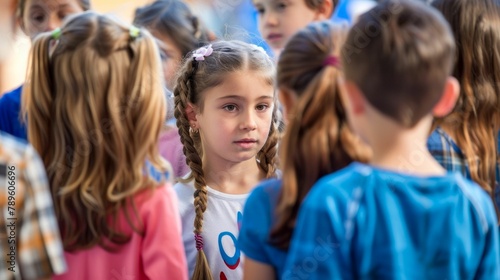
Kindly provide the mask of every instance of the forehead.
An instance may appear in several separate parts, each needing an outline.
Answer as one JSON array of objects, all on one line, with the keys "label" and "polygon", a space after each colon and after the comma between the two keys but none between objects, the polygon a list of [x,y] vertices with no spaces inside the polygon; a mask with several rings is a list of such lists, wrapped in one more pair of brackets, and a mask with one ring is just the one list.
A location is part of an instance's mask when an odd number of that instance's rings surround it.
[{"label": "forehead", "polygon": [[34,8],[40,8],[55,9],[59,7],[68,6],[75,6],[79,7],[81,6],[79,0],[26,0],[24,3],[24,7],[20,7],[25,9]]},{"label": "forehead", "polygon": [[222,83],[221,83],[215,87],[207,89],[204,95],[205,100],[219,100],[222,98],[231,97],[242,100],[249,101],[265,98],[273,98],[274,94],[274,89],[273,85],[269,83],[269,79],[262,74],[256,71],[244,70],[226,74],[223,78]]}]

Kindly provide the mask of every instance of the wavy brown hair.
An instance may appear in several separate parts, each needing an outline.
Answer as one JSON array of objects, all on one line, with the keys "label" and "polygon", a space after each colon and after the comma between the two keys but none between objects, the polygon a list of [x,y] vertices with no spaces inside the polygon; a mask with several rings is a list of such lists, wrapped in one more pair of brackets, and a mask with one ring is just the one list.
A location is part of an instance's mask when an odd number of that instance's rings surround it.
[{"label": "wavy brown hair", "polygon": [[431,4],[442,13],[449,23],[454,34],[457,47],[455,54],[455,66],[452,74],[459,81],[461,91],[456,105],[451,114],[435,121],[435,126],[444,126],[455,132],[454,138],[464,155],[469,168],[471,178],[492,195],[496,182],[496,168],[498,160],[497,135],[499,127],[500,111],[500,0],[437,0]]},{"label": "wavy brown hair", "polygon": [[368,162],[370,151],[349,128],[340,92],[339,78],[341,74],[340,65],[336,67],[324,64],[329,56],[334,57],[339,61],[340,50],[347,33],[346,29],[327,21],[310,24],[291,38],[285,47],[279,58],[277,80],[279,87],[295,94],[298,99],[292,111],[280,149],[283,176],[282,181],[282,188],[276,212],[276,223],[270,234],[270,241],[276,246],[283,249],[287,249],[294,229],[299,207],[305,197],[313,185],[320,177],[336,171],[346,166],[353,161]]},{"label": "wavy brown hair", "polygon": [[[266,53],[257,46],[238,41],[222,41],[212,44],[213,53],[203,61],[199,62],[190,57],[186,58],[181,68],[174,92],[175,98],[175,115],[187,164],[192,171],[186,181],[194,180],[195,191],[194,196],[194,204],[196,215],[194,223],[194,233],[200,235],[203,229],[203,215],[207,206],[207,187],[202,162],[202,147],[199,133],[190,133],[190,124],[186,113],[186,109],[189,103],[194,104],[202,108],[203,92],[222,83],[226,74],[243,70],[256,71],[262,74],[270,85],[274,85],[274,68],[273,63]],[[278,129],[277,106],[275,105],[268,139],[256,156],[260,169],[266,174],[266,178],[276,177],[276,159],[279,134]],[[202,248],[198,253],[193,279],[208,280],[212,279],[211,271]]]},{"label": "wavy brown hair", "polygon": [[[132,196],[142,190],[154,188],[158,184],[146,174],[146,161],[164,172],[169,167],[157,154],[156,143],[166,112],[162,86],[160,58],[153,37],[146,31],[141,29],[136,38],[131,37],[129,27],[105,16],[90,12],[73,16],[62,26],[60,38],[55,42],[51,33],[43,33],[36,38],[32,47],[29,72],[23,92],[23,111],[27,119],[28,139],[40,154],[47,171],[53,196],[57,218],[62,232],[64,248],[70,251],[99,245],[106,249],[126,243],[131,237],[115,229],[114,224],[121,210],[134,205]],[[141,225],[140,220],[133,222],[130,213],[124,211],[131,227],[138,232]]]}]

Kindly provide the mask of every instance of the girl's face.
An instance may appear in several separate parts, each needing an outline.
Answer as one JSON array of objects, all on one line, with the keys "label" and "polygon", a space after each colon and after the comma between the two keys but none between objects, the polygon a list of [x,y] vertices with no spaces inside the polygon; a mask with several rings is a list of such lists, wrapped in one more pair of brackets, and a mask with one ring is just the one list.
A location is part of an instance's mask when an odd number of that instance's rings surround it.
[{"label": "girl's face", "polygon": [[329,15],[319,11],[315,11],[311,9],[306,5],[305,0],[253,0],[253,3],[258,13],[258,24],[261,35],[264,39],[271,47],[275,53],[279,53],[284,47],[290,37],[313,21],[327,19]]},{"label": "girl's face", "polygon": [[222,83],[216,87],[210,88],[201,93],[202,108],[195,108],[196,120],[190,122],[198,128],[201,137],[204,156],[212,162],[229,163],[237,163],[252,159],[261,149],[267,140],[272,122],[272,114],[274,106],[274,89],[272,85],[268,84],[264,78],[255,71],[238,71],[227,75]]},{"label": "girl's face", "polygon": [[182,54],[180,49],[175,45],[173,40],[169,36],[153,31],[152,34],[156,39],[160,52],[164,77],[168,90],[173,90],[175,82],[176,74],[177,70],[179,69],[182,58]]},{"label": "girl's face", "polygon": [[83,9],[77,0],[26,0],[24,7],[23,17],[19,19],[22,28],[26,35],[32,40],[39,34],[43,32],[51,31],[61,26],[63,19],[69,15],[81,12],[83,12]]}]

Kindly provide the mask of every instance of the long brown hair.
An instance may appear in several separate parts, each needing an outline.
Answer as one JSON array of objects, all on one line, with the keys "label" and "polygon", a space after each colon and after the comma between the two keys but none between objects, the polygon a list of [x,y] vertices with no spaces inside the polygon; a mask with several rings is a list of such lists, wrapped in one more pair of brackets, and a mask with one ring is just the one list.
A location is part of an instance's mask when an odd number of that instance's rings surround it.
[{"label": "long brown hair", "polygon": [[[65,249],[69,251],[92,247],[97,244],[109,250],[113,245],[124,244],[131,237],[116,230],[113,223],[122,209],[134,206],[132,196],[142,190],[154,188],[157,184],[146,173],[146,160],[161,171],[168,170],[168,164],[158,156],[156,143],[166,112],[162,86],[160,58],[153,38],[146,30],[137,30],[131,33],[129,27],[107,17],[91,12],[86,12],[70,18],[62,27],[60,33],[43,33],[37,37],[32,48],[29,72],[23,92],[23,112],[27,119],[28,139],[40,154],[47,171]],[[138,232],[141,222],[133,223],[129,213],[125,210],[129,225]]]},{"label": "long brown hair", "polygon": [[431,4],[442,13],[449,23],[454,34],[457,47],[455,54],[455,66],[452,74],[460,83],[461,92],[456,105],[451,114],[435,121],[435,126],[446,126],[455,133],[454,139],[462,151],[468,164],[471,178],[492,195],[496,184],[496,169],[498,156],[497,145],[498,141],[497,136],[499,127],[500,111],[500,0],[437,0]]},{"label": "long brown hair", "polygon": [[[186,113],[186,109],[189,103],[202,107],[203,98],[202,93],[206,90],[222,83],[225,75],[240,70],[246,70],[257,71],[265,77],[270,86],[274,84],[274,68],[273,63],[266,53],[257,46],[237,41],[223,41],[212,44],[213,53],[203,61],[199,62],[190,57],[186,58],[181,69],[174,92],[175,98],[175,115],[183,147],[183,151],[186,156],[186,162],[192,171],[186,181],[194,180],[195,191],[194,196],[194,204],[196,215],[194,223],[194,232],[197,236],[202,234],[203,216],[207,206],[207,190],[205,177],[202,164],[202,151],[200,135],[190,131],[190,124]],[[277,129],[277,106],[274,105],[273,120],[267,141],[256,156],[261,170],[266,174],[266,178],[276,177],[276,158],[279,133]],[[193,279],[213,279],[203,250],[199,249]]]},{"label": "long brown hair", "polygon": [[[369,159],[370,151],[353,133],[348,126],[345,112],[340,95],[339,79],[341,74],[339,57],[342,44],[348,31],[339,26],[325,21],[310,24],[291,38],[281,54],[278,64],[278,73],[277,78],[279,87],[293,91],[299,98],[292,112],[280,149],[283,176],[282,181],[282,189],[276,213],[277,222],[271,233],[270,239],[272,243],[281,248],[287,249],[295,226],[299,206],[315,182],[321,177],[344,167],[354,160],[364,162]],[[335,60],[339,63],[335,66],[325,64],[328,58]]]}]

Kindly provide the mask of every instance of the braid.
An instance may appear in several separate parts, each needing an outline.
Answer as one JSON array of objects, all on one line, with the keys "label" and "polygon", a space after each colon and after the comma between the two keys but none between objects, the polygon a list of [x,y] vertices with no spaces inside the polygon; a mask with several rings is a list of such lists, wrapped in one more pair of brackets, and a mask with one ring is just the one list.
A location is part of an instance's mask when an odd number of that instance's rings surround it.
[{"label": "braid", "polygon": [[259,166],[266,174],[266,178],[276,177],[277,155],[278,147],[278,143],[280,136],[280,132],[278,128],[279,121],[277,107],[276,105],[273,112],[273,122],[272,122],[268,138],[266,142],[262,148],[257,155],[257,159],[259,160]]},{"label": "braid", "polygon": [[194,194],[194,204],[196,216],[194,222],[194,230],[196,245],[198,252],[195,269],[192,279],[204,279],[211,280],[212,276],[203,248],[202,230],[203,226],[203,215],[206,209],[208,200],[206,183],[202,166],[202,161],[200,155],[199,149],[196,148],[199,144],[200,139],[198,134],[194,132],[190,132],[190,126],[189,121],[184,113],[194,90],[192,87],[192,79],[196,72],[197,64],[194,60],[192,63],[187,63],[182,75],[179,77],[177,85],[174,90],[175,100],[175,116],[177,120],[178,131],[183,145],[183,152],[186,157],[186,162],[192,171],[190,175],[187,179],[188,181],[194,179],[194,185],[196,190]]}]

